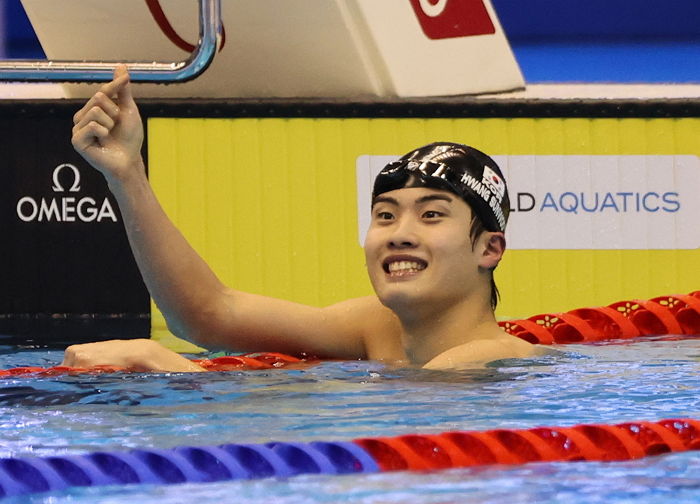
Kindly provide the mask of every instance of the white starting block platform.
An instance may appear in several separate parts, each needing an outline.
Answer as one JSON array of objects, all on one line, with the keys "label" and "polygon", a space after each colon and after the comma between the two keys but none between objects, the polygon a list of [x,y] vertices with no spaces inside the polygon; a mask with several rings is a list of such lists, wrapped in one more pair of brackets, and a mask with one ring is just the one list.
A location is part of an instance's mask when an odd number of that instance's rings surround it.
[{"label": "white starting block platform", "polygon": [[[524,88],[524,81],[490,0],[222,0],[222,14],[226,40],[209,69],[194,81],[176,85],[139,84],[136,93],[138,97],[179,98],[353,97],[362,96],[391,97],[420,97],[496,93]],[[156,4],[162,15],[156,15],[146,0],[21,0],[48,58],[52,60],[125,61],[182,61],[189,57],[184,42],[196,45],[198,37],[198,3],[194,0],[159,0]],[[66,98],[84,98],[94,93],[95,85],[64,85]]]}]

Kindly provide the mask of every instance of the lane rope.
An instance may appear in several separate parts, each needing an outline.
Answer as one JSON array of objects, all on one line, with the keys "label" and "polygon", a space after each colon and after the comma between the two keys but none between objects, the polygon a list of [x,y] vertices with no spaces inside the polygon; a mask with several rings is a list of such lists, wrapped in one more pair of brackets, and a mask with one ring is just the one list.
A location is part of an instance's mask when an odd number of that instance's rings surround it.
[{"label": "lane rope", "polygon": [[617,340],[627,340],[647,336],[671,336],[680,338],[700,335],[700,290],[686,295],[682,294],[656,297],[649,300],[632,300],[620,301],[607,306],[577,309],[561,313],[549,313],[537,315],[528,318],[499,322],[500,326],[508,333],[535,344],[554,344],[587,343]]},{"label": "lane rope", "polygon": [[302,474],[343,474],[411,470],[420,471],[499,464],[516,465],[534,462],[577,461],[623,461],[673,452],[700,450],[700,419],[666,419],[655,422],[640,421],[615,424],[585,424],[568,427],[539,427],[527,429],[496,429],[484,431],[468,431],[367,438],[335,442],[317,441],[304,443],[276,442],[261,444],[224,444],[216,446],[186,446],[169,449],[150,448],[109,452],[101,451],[80,455],[14,458],[0,459],[0,497],[64,490],[68,488],[109,485],[199,483],[242,479],[285,478]]}]

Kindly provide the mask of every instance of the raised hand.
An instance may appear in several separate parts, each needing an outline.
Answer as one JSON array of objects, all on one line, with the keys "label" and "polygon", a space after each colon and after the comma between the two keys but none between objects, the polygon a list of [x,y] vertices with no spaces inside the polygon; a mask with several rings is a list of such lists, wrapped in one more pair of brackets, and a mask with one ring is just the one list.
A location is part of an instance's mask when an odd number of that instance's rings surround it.
[{"label": "raised hand", "polygon": [[144,173],[143,163],[140,152],[144,135],[143,126],[139,112],[132,95],[127,67],[121,64],[115,70],[113,80],[103,86],[74,116],[74,126],[72,132],[72,143],[77,152],[87,161],[104,175],[109,183],[125,180],[130,176]]}]

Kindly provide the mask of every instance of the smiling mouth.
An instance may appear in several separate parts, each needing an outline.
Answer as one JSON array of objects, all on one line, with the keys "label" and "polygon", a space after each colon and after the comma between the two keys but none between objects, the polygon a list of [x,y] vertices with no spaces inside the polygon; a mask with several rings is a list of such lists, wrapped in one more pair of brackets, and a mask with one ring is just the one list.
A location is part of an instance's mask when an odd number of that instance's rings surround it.
[{"label": "smiling mouth", "polygon": [[391,276],[404,276],[416,273],[425,269],[428,265],[424,261],[406,260],[400,260],[384,263],[384,271]]}]

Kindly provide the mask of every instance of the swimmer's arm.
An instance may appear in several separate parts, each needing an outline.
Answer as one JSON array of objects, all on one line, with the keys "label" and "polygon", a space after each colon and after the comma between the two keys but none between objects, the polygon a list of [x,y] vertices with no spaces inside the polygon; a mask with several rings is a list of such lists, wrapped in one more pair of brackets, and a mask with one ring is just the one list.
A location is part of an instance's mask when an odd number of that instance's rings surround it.
[{"label": "swimmer's arm", "polygon": [[[277,310],[277,315],[289,316],[293,319],[278,320],[276,316],[267,316],[267,326],[260,327],[259,316],[254,313],[263,305],[252,297],[245,302],[247,295],[243,294],[244,301],[239,305],[241,310],[250,310],[251,314],[235,324],[240,331],[246,332],[245,323],[251,324],[249,330],[255,332],[257,338],[249,338],[249,350],[273,350],[290,353],[304,351],[316,356],[330,356],[342,358],[357,358],[366,357],[364,351],[365,345],[360,343],[353,337],[343,341],[343,329],[331,334],[335,324],[344,324],[346,329],[354,324],[353,320],[372,320],[370,327],[373,334],[379,336],[370,346],[371,358],[393,357],[387,350],[392,349],[392,336],[397,330],[393,315],[371,298],[354,299],[323,309],[313,309],[311,315],[316,321],[326,319],[332,321],[327,327],[328,333],[319,332],[324,326],[324,322],[309,325],[303,313],[299,311],[299,305],[283,302],[275,306],[279,300],[263,298],[264,304]],[[67,348],[61,365],[80,368],[88,368],[101,365],[116,366],[139,372],[153,371],[160,372],[204,372],[204,368],[152,340],[136,339],[132,340],[118,340],[72,345]],[[285,331],[290,334],[290,324],[299,331],[299,340],[279,341],[279,333]],[[242,345],[238,338],[234,338],[238,346]]]},{"label": "swimmer's arm", "polygon": [[293,354],[305,353],[323,358],[354,359],[383,359],[401,358],[403,354],[400,345],[398,321],[394,314],[380,303],[376,296],[351,299],[326,307],[320,308],[228,289],[224,295],[212,300],[211,304],[198,313],[200,320],[192,326],[191,334],[196,342],[211,348],[231,348],[241,351],[274,351]]},{"label": "swimmer's arm", "polygon": [[353,300],[324,308],[314,307],[235,290],[225,286],[167,217],[145,178],[114,186],[113,191],[119,203],[131,248],[149,292],[164,315],[168,328],[177,336],[208,348],[232,349],[238,351],[272,351],[296,354],[304,352],[321,357],[351,359],[367,357],[363,335],[370,333],[375,311],[386,310],[377,300],[369,307],[367,302]]},{"label": "swimmer's arm", "polygon": [[143,127],[131,93],[126,69],[122,67],[115,71],[115,79],[104,86],[74,117],[73,145],[82,156],[104,175],[118,202],[131,248],[149,292],[164,315],[170,330],[176,335],[205,346],[215,346],[240,350],[276,351],[293,353],[308,352],[327,357],[344,358],[361,358],[367,356],[364,337],[373,326],[373,315],[377,310],[378,302],[354,301],[325,308],[316,308],[232,290],[225,287],[165,214],[148,182],[140,152],[143,135]]}]

